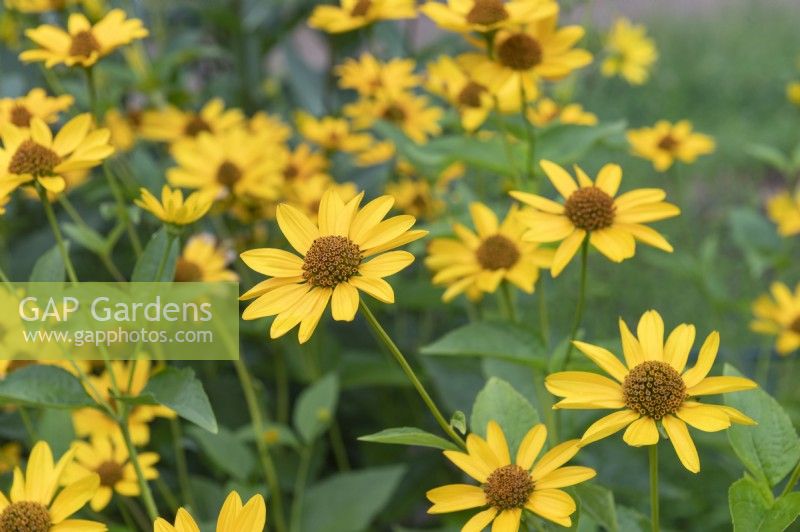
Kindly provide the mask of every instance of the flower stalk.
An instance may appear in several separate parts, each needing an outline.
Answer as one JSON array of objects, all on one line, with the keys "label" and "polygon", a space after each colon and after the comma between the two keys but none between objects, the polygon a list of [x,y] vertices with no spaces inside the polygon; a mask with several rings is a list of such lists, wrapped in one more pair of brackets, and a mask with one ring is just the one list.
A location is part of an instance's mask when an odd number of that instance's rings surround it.
[{"label": "flower stalk", "polygon": [[660,528],[659,521],[659,502],[658,479],[658,447],[656,443],[652,445],[648,446],[649,454],[650,486],[651,510],[651,526],[652,532],[659,532]]}]

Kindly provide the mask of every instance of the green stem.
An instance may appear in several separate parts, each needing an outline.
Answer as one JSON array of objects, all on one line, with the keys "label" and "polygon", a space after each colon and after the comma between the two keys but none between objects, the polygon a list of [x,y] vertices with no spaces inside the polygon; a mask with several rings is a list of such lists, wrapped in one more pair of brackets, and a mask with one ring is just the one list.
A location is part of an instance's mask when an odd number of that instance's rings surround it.
[{"label": "green stem", "polygon": [[547,348],[549,344],[549,319],[545,286],[545,279],[542,275],[538,282],[539,317],[541,338],[545,348]]},{"label": "green stem", "polygon": [[360,302],[360,307],[370,325],[380,340],[393,356],[422,399],[437,422],[446,434],[461,448],[465,448],[465,442],[453,429],[444,417],[404,356],[399,349],[380,324],[370,309],[362,299]]},{"label": "green stem", "polygon": [[236,358],[233,362],[237,372],[250,414],[258,453],[272,500],[270,507],[275,517],[275,527],[279,532],[283,532],[287,530],[283,507],[282,496],[276,470],[264,437],[264,428],[262,414],[257,398],[251,376],[243,360]]},{"label": "green stem", "polygon": [[185,504],[190,507],[195,508],[195,504],[190,480],[186,455],[182,442],[183,436],[179,420],[175,418],[170,421],[171,429],[178,481],[182,497]]},{"label": "green stem", "polygon": [[338,421],[334,419],[330,426],[329,433],[329,437],[332,449],[337,466],[340,471],[350,471],[350,463],[348,458],[344,441]]},{"label": "green stem", "polygon": [[40,184],[36,182],[35,186],[40,199],[45,211],[46,216],[56,240],[59,251],[62,256],[69,280],[73,283],[77,283],[78,279],[73,265],[70,259],[53,209],[46,192]]},{"label": "green stem", "polygon": [[520,78],[520,112],[521,118],[525,126],[526,144],[526,156],[525,173],[528,184],[534,184],[534,172],[536,141],[533,125],[527,116],[527,96],[522,78]]},{"label": "green stem", "polygon": [[132,441],[128,424],[128,411],[126,407],[122,416],[119,422],[125,444],[129,454],[129,459],[134,468],[140,489],[142,499],[149,518],[151,522],[155,521],[158,517],[158,510],[152,492],[143,472],[135,446]]},{"label": "green stem", "polygon": [[275,361],[276,399],[276,419],[281,423],[287,423],[289,418],[289,382],[284,352],[280,350],[274,356]]},{"label": "green stem", "polygon": [[31,446],[33,446],[39,439],[29,413],[25,406],[19,406],[18,409],[19,414],[30,440]]},{"label": "green stem", "polygon": [[[69,200],[65,194],[61,194],[58,198],[59,202],[64,210],[74,223],[85,230],[91,230],[91,228],[85,221]],[[124,282],[127,280],[114,263],[112,258],[108,250],[104,250],[95,252],[105,267],[115,280],[120,282]]]},{"label": "green stem", "polygon": [[794,488],[800,478],[800,462],[799,460],[784,488],[781,493],[781,497],[793,491]]},{"label": "green stem", "polygon": [[167,228],[167,245],[164,253],[160,259],[155,278],[155,281],[161,282],[163,276],[165,271],[172,247],[174,240],[175,242],[176,235],[172,231]]},{"label": "green stem", "polygon": [[660,527],[659,522],[659,502],[658,479],[658,448],[656,444],[649,446],[649,458],[650,480],[651,515],[651,526],[652,532],[659,532]]},{"label": "green stem", "polygon": [[588,253],[589,235],[587,235],[583,242],[581,250],[581,266],[579,292],[574,319],[566,354],[562,367],[563,370],[568,366],[574,347],[573,343],[575,340],[581,324],[585,300],[586,292]]},{"label": "green stem", "polygon": [[313,447],[313,442],[303,448],[300,454],[300,458],[294,490],[294,496],[292,504],[291,532],[298,532],[301,528],[302,508],[306,484],[311,462]]},{"label": "green stem", "polygon": [[502,304],[506,318],[510,321],[515,324],[517,323],[517,316],[510,284],[506,281],[501,282],[501,295],[500,300]]}]

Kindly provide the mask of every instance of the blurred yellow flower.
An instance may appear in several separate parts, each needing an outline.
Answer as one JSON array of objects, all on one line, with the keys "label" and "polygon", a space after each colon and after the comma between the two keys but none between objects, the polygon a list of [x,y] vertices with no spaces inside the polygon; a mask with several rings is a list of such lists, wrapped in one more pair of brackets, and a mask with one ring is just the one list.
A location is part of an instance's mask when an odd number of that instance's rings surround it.
[{"label": "blurred yellow flower", "polygon": [[441,56],[438,60],[427,65],[427,71],[428,77],[426,85],[429,91],[447,100],[459,112],[462,127],[467,131],[473,131],[480,127],[486,120],[495,106],[495,99],[486,87],[470,78],[468,72],[459,65],[457,61],[448,56]]},{"label": "blurred yellow flower", "polygon": [[[99,477],[99,487],[90,501],[90,506],[93,511],[100,512],[108,506],[115,492],[126,497],[137,497],[141,494],[138,479],[127,448],[122,440],[107,436],[95,436],[89,442],[81,441],[73,443],[74,460],[66,466],[59,482],[63,485],[68,485],[93,474]],[[154,466],[160,459],[159,454],[152,452],[140,452],[137,457],[145,479],[150,480],[158,478],[159,474]]]},{"label": "blurred yellow flower", "polygon": [[92,474],[70,483],[59,491],[59,481],[65,468],[72,462],[74,451],[70,450],[55,463],[49,445],[44,441],[38,441],[33,448],[24,474],[18,466],[14,470],[14,480],[9,492],[9,498],[0,491],[0,522],[4,530],[34,532],[78,530],[82,532],[103,532],[107,530],[106,525],[100,522],[68,518],[79,510],[95,495],[100,482],[98,475]]},{"label": "blurred yellow flower", "polygon": [[769,217],[777,226],[778,233],[785,237],[800,234],[800,189],[796,189],[794,193],[788,191],[784,191],[772,197],[767,203],[767,213]]},{"label": "blurred yellow flower", "polygon": [[448,286],[442,298],[447,303],[464,292],[473,300],[479,300],[484,293],[494,293],[503,280],[510,283],[527,293],[532,293],[539,275],[539,268],[551,266],[553,258],[553,250],[539,247],[536,243],[524,241],[522,237],[526,230],[520,219],[518,207],[512,206],[501,225],[497,217],[485,204],[475,202],[470,205],[470,212],[477,234],[459,222],[452,226],[457,238],[436,238],[431,241],[425,261],[426,266],[435,272],[433,284]]},{"label": "blurred yellow flower", "polygon": [[599,122],[597,116],[583,109],[582,105],[576,103],[572,103],[562,106],[558,105],[554,100],[547,98],[543,98],[538,100],[535,106],[528,109],[526,114],[529,121],[537,127],[542,127],[555,122],[562,124],[566,124],[590,126],[596,125]]},{"label": "blurred yellow flower", "polygon": [[397,181],[386,184],[385,193],[395,198],[395,208],[405,214],[411,215],[419,219],[432,220],[444,211],[445,203],[435,195],[429,182],[425,179],[415,178],[408,176],[400,176]]},{"label": "blurred yellow flower", "polygon": [[342,183],[334,182],[328,174],[317,174],[304,180],[288,182],[285,192],[285,202],[302,211],[311,221],[316,223],[318,219],[318,214],[322,198],[328,190],[333,189],[343,201],[347,202],[356,197],[358,193],[356,185],[350,182]]},{"label": "blurred yellow flower", "polygon": [[175,282],[196,282],[237,281],[239,276],[228,268],[235,257],[232,251],[219,245],[215,237],[208,233],[202,233],[188,239],[176,263],[175,276]]},{"label": "blurred yellow flower", "polygon": [[377,165],[388,161],[394,157],[396,153],[396,148],[393,142],[387,140],[375,141],[375,139],[371,145],[356,154],[356,164],[361,167]]},{"label": "blurred yellow flower", "polygon": [[766,335],[776,336],[775,348],[780,355],[787,355],[800,348],[800,282],[795,287],[794,293],[786,284],[779,282],[773,282],[770,288],[771,295],[763,294],[754,301],[752,308],[754,319],[750,324],[751,330]]},{"label": "blurred yellow flower", "polygon": [[565,201],[561,204],[545,197],[524,192],[512,191],[511,196],[533,208],[529,211],[525,211],[520,215],[529,228],[522,238],[536,242],[561,242],[555,254],[551,269],[553,277],[560,274],[587,238],[590,244],[612,261],[619,262],[634,256],[636,240],[665,251],[672,252],[672,247],[660,233],[643,224],[676,216],[680,213],[680,209],[674,205],[663,201],[667,194],[663,190],[650,188],[633,190],[616,197],[622,178],[622,169],[617,164],[607,164],[601,168],[594,183],[578,165],[575,165],[578,184],[567,171],[558,165],[543,159],[540,164],[546,175]]},{"label": "blurred yellow flower", "polygon": [[64,9],[66,6],[78,3],[81,0],[5,0],[4,4],[9,9],[15,10],[24,13],[42,13],[51,11]]},{"label": "blurred yellow flower", "polygon": [[208,192],[200,191],[190,194],[185,200],[182,191],[178,189],[172,190],[168,185],[163,186],[160,200],[153,195],[150,191],[144,188],[140,188],[141,198],[133,201],[136,205],[152,214],[165,223],[182,226],[194,223],[205,215],[212,205],[213,197]]},{"label": "blurred yellow flower", "polygon": [[284,180],[287,185],[301,184],[311,178],[318,175],[324,175],[327,177],[327,170],[329,163],[328,159],[321,153],[314,151],[308,144],[302,143],[296,146],[292,151],[288,153],[281,171]]},{"label": "blurred yellow flower", "polygon": [[42,119],[35,117],[30,120],[30,129],[23,129],[9,123],[0,125],[0,136],[3,142],[3,147],[0,151],[0,182],[14,183],[18,186],[35,181],[49,192],[58,193],[65,189],[65,173],[89,169],[99,165],[115,151],[109,143],[110,133],[107,129],[92,129],[92,117],[87,113],[75,117],[65,124],[54,137],[49,127]]},{"label": "blurred yellow flower", "polygon": [[370,24],[380,20],[393,20],[414,18],[416,14],[415,0],[339,0],[340,6],[322,5],[315,7],[308,21],[309,26],[330,33],[340,33],[350,31]]},{"label": "blurred yellow flower", "polygon": [[114,107],[106,112],[104,119],[105,126],[108,128],[111,134],[110,141],[117,151],[124,152],[131,150],[135,145],[139,136],[139,131],[141,124],[141,113],[137,112],[130,113],[121,111]]},{"label": "blurred yellow flower", "polygon": [[[297,208],[282,203],[277,209],[277,220],[282,233],[301,257],[281,249],[269,248],[249,250],[241,254],[241,258],[250,268],[271,278],[256,285],[240,297],[245,300],[257,298],[242,314],[243,319],[249,320],[276,315],[270,330],[270,337],[278,338],[299,324],[298,342],[304,343],[310,338],[330,300],[333,319],[339,321],[352,321],[358,309],[361,290],[384,303],[394,303],[394,291],[384,278],[400,271],[412,263],[415,256],[405,251],[388,251],[425,236],[428,231],[410,230],[416,221],[413,216],[403,215],[383,220],[395,201],[389,196],[381,196],[360,208],[363,192],[346,203],[334,190],[328,190],[321,199],[317,225]],[[368,258],[376,255],[374,259],[364,262]]]},{"label": "blurred yellow flower", "polygon": [[17,442],[9,442],[0,446],[0,474],[4,474],[13,470],[20,465],[22,448],[21,444]]},{"label": "blurred yellow flower", "polygon": [[53,97],[48,96],[45,90],[41,88],[33,88],[27,95],[16,98],[0,98],[0,124],[10,123],[20,128],[29,128],[32,118],[39,118],[50,125],[59,119],[59,113],[67,110],[74,104],[74,98],[70,95],[64,95]]},{"label": "blurred yellow flower", "polygon": [[707,135],[693,132],[693,125],[687,120],[682,120],[674,124],[661,119],[653,127],[637,129],[628,131],[627,138],[635,155],[650,160],[657,171],[662,172],[668,170],[676,160],[689,164],[693,163],[699,156],[713,153],[715,149],[715,143],[713,138]]},{"label": "blurred yellow flower", "polygon": [[277,115],[272,115],[259,111],[251,117],[247,125],[248,129],[263,138],[267,142],[277,144],[284,143],[290,139],[293,135],[292,128]]},{"label": "blurred yellow flower", "polygon": [[575,340],[574,345],[615,380],[594,373],[579,371],[567,371],[550,374],[544,384],[552,394],[564,398],[553,406],[558,409],[613,409],[617,411],[600,419],[588,428],[581,439],[581,445],[586,445],[611,435],[626,427],[623,439],[630,446],[656,445],[659,440],[658,422],[660,422],[684,467],[695,474],[700,471],[700,463],[696,448],[686,425],[707,432],[716,432],[730,427],[732,423],[754,425],[755,421],[731,407],[700,402],[697,397],[754,389],[758,385],[748,378],[729,376],[707,376],[717,356],[720,340],[716,331],[709,334],[700,349],[697,364],[684,372],[695,337],[695,326],[681,323],[664,342],[664,322],[658,312],[651,310],[643,314],[638,324],[636,337],[631,333],[624,321],[619,321],[625,365],[608,349]]},{"label": "blurred yellow flower", "polygon": [[442,131],[439,122],[443,114],[442,109],[431,105],[428,98],[410,93],[395,94],[390,96],[385,93],[380,93],[374,98],[361,98],[355,102],[345,106],[344,113],[351,117],[356,128],[362,129],[370,127],[379,120],[384,120],[393,124],[404,132],[410,139],[419,144],[425,143],[429,137],[438,135]]},{"label": "blurred yellow flower", "polygon": [[467,437],[467,452],[444,451],[444,455],[461,470],[482,485],[452,484],[429,490],[426,495],[433,504],[428,513],[437,514],[484,508],[463,525],[462,531],[480,532],[491,524],[494,532],[514,532],[519,529],[524,510],[565,527],[573,525],[570,516],[577,510],[575,500],[561,488],[575,485],[593,478],[597,474],[593,469],[581,466],[563,466],[580,451],[579,440],[569,440],[555,446],[540,456],[547,437],[547,430],[543,423],[529,429],[520,444],[513,463],[510,454],[510,449],[503,431],[495,421],[489,421],[485,439],[473,433]]},{"label": "blurred yellow flower", "polygon": [[786,90],[787,97],[790,102],[800,107],[800,82],[796,82],[792,82],[787,85]]},{"label": "blurred yellow flower", "polygon": [[369,53],[364,53],[357,59],[349,58],[334,68],[334,72],[339,78],[339,86],[343,89],[352,89],[362,96],[375,96],[381,92],[395,94],[407,91],[416,87],[421,83],[421,78],[413,72],[416,66],[414,59],[402,58],[391,59],[385,62],[379,60]]},{"label": "blurred yellow flower", "polygon": [[[142,116],[141,127],[142,138],[149,140],[167,142],[174,142],[198,136],[202,131],[217,134],[242,125],[244,121],[244,115],[240,109],[225,109],[225,102],[219,98],[214,98],[205,104],[199,112],[184,111],[173,106],[167,106],[161,109],[145,111]],[[258,128],[266,118],[254,119],[254,123]]]},{"label": "blurred yellow flower", "polygon": [[607,77],[620,76],[633,85],[640,85],[646,82],[649,76],[650,70],[659,57],[654,41],[648,37],[646,27],[642,25],[635,25],[625,18],[620,18],[614,24],[607,37],[605,48],[607,55],[601,66],[601,73]]},{"label": "blurred yellow flower", "polygon": [[500,0],[447,0],[446,3],[431,1],[427,2],[420,7],[421,11],[443,29],[463,33],[472,32],[487,33],[502,28],[531,23],[543,18],[555,15],[558,11],[558,6],[556,2],[551,0],[512,0],[508,1]]},{"label": "blurred yellow flower", "polygon": [[[216,532],[263,532],[265,526],[267,513],[264,498],[259,494],[255,495],[244,504],[236,491],[232,491],[227,497],[219,514],[216,526]],[[162,518],[158,518],[154,523],[154,532],[199,532],[200,529],[190,514],[183,508],[179,508],[173,525]]]},{"label": "blurred yellow flower", "polygon": [[364,150],[372,144],[373,140],[372,136],[366,133],[357,133],[352,131],[349,121],[343,118],[328,116],[317,118],[303,111],[294,114],[298,132],[307,140],[326,150],[335,151],[354,152]]},{"label": "blurred yellow flower", "polygon": [[48,69],[61,63],[71,66],[91,67],[100,59],[112,53],[117,49],[134,41],[148,36],[148,32],[139,19],[127,19],[126,13],[119,9],[113,9],[102,19],[93,26],[82,13],[71,13],[68,22],[68,31],[52,25],[42,25],[34,29],[27,30],[26,35],[40,47],[20,53],[20,60],[27,62],[43,61]]}]

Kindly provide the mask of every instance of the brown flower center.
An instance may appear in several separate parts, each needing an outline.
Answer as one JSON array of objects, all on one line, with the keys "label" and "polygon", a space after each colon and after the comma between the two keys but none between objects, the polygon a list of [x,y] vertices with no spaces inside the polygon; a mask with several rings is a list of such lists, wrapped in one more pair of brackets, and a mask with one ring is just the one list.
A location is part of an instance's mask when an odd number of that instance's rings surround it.
[{"label": "brown flower center", "polygon": [[230,189],[242,178],[242,173],[237,165],[229,161],[224,161],[218,168],[216,177],[218,183]]},{"label": "brown flower center", "polygon": [[607,193],[596,187],[592,186],[580,188],[570,195],[565,204],[565,214],[575,226],[586,231],[593,231],[602,229],[612,225],[616,209],[612,199]]},{"label": "brown flower center", "polygon": [[30,122],[33,116],[31,112],[23,105],[15,105],[10,112],[10,122],[19,127],[26,128],[30,126]]},{"label": "brown flower center", "polygon": [[466,16],[467,23],[488,26],[502,21],[508,18],[509,14],[505,8],[502,0],[475,0],[474,5]]},{"label": "brown flower center", "polygon": [[299,168],[294,164],[290,164],[285,167],[283,172],[284,178],[289,181],[296,179],[299,175]]},{"label": "brown flower center", "polygon": [[524,507],[534,489],[534,483],[529,473],[516,464],[510,464],[497,469],[490,474],[483,488],[488,505],[500,510],[507,510]]},{"label": "brown flower center", "polygon": [[51,518],[47,509],[44,505],[34,502],[23,501],[13,503],[6,507],[0,515],[0,531],[5,532],[46,532],[50,530],[51,522]]},{"label": "brown flower center", "polygon": [[463,106],[467,107],[476,108],[481,106],[481,95],[487,90],[486,87],[476,82],[471,81],[465,85],[458,95],[458,103]]},{"label": "brown flower center", "polygon": [[526,34],[520,32],[509,37],[500,44],[497,51],[497,55],[501,63],[511,69],[521,71],[528,70],[539,64],[542,60],[543,55],[541,46],[537,40]]},{"label": "brown flower center", "polygon": [[660,140],[657,146],[661,149],[667,151],[672,151],[678,146],[678,142],[671,134],[667,134]]},{"label": "brown flower center", "polygon": [[113,461],[105,461],[98,466],[95,470],[99,477],[101,485],[104,486],[113,488],[116,484],[124,478],[122,465],[119,464]]},{"label": "brown flower center", "polygon": [[303,277],[314,286],[332,288],[349,279],[357,273],[362,257],[359,247],[348,238],[336,235],[329,235],[317,238],[312,243],[305,256],[303,267]]},{"label": "brown flower center", "polygon": [[61,162],[61,157],[52,150],[41,145],[29,139],[22,142],[17,149],[11,159],[8,167],[8,171],[13,174],[22,175],[29,174],[35,177],[40,177],[52,175],[56,166]]},{"label": "brown flower center", "polygon": [[795,317],[789,326],[789,329],[794,332],[800,334],[800,316]]},{"label": "brown flower center", "polygon": [[372,0],[358,0],[350,12],[351,16],[356,17],[361,17],[366,16],[370,9],[372,5]]},{"label": "brown flower center", "polygon": [[392,104],[386,108],[383,114],[383,118],[391,122],[397,123],[403,121],[406,115],[405,111],[400,107],[396,105]]},{"label": "brown flower center", "polygon": [[190,137],[195,137],[202,132],[211,132],[211,127],[202,117],[198,116],[194,116],[188,121],[184,127],[184,134]]},{"label": "brown flower center", "polygon": [[179,258],[176,265],[175,276],[175,282],[192,282],[201,281],[203,277],[202,268],[194,262],[181,258]]},{"label": "brown flower center", "polygon": [[520,257],[520,253],[516,244],[505,236],[497,234],[484,239],[476,251],[477,259],[483,269],[492,270],[509,269],[515,265]]},{"label": "brown flower center", "polygon": [[686,385],[678,372],[667,363],[659,361],[646,361],[634,367],[626,377],[623,383],[623,394],[627,407],[640,414],[659,421],[666,415],[674,414],[681,406],[686,397]]},{"label": "brown flower center", "polygon": [[92,31],[85,30],[79,32],[72,36],[72,40],[69,52],[70,56],[89,58],[93,52],[99,52],[101,48],[100,44],[91,32]]}]

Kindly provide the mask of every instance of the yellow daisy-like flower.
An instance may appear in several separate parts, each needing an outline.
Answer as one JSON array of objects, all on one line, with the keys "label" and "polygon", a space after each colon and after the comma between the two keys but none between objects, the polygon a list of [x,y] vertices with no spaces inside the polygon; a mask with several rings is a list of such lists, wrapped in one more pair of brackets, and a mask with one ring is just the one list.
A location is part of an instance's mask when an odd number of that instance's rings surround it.
[{"label": "yellow daisy-like flower", "polygon": [[442,298],[446,303],[465,292],[472,299],[479,299],[483,293],[494,293],[502,281],[507,281],[527,293],[532,293],[539,274],[539,267],[549,267],[554,259],[552,250],[539,247],[536,243],[524,241],[522,236],[527,230],[520,220],[518,207],[512,206],[501,225],[497,217],[485,204],[475,202],[470,205],[470,212],[477,234],[458,222],[452,226],[458,239],[438,238],[431,241],[428,256],[425,261],[426,266],[435,272],[433,284],[448,286]]},{"label": "yellow daisy-like flower", "polygon": [[115,107],[106,112],[104,119],[105,125],[109,130],[111,134],[110,141],[116,150],[123,152],[127,152],[133,148],[138,140],[142,117],[140,112],[122,112]]},{"label": "yellow daisy-like flower", "polygon": [[366,26],[380,20],[392,20],[407,19],[416,17],[416,11],[415,0],[339,0],[339,6],[323,5],[315,7],[308,21],[309,26],[329,33],[342,33]]},{"label": "yellow daisy-like flower", "polygon": [[[216,526],[216,532],[263,532],[266,520],[267,511],[264,499],[261,495],[255,495],[244,504],[236,491],[232,491],[227,497],[219,514]],[[158,518],[154,523],[154,532],[200,532],[200,529],[192,517],[184,508],[179,508],[173,525],[162,518]]]},{"label": "yellow daisy-like flower", "polygon": [[536,242],[561,242],[555,253],[551,270],[554,277],[560,274],[587,238],[590,244],[612,261],[619,262],[634,256],[636,240],[671,253],[673,248],[662,235],[644,224],[680,215],[680,209],[675,205],[665,202],[666,192],[660,189],[636,189],[615,197],[621,184],[622,170],[616,163],[603,166],[594,182],[576,165],[577,183],[565,169],[550,161],[542,160],[540,164],[550,181],[565,200],[562,204],[541,196],[512,190],[511,196],[534,209],[520,214],[529,228],[523,238]]},{"label": "yellow daisy-like flower", "polygon": [[800,82],[797,81],[787,84],[786,91],[787,99],[795,105],[800,106]]},{"label": "yellow daisy-like flower", "polygon": [[388,161],[394,157],[396,153],[396,147],[393,142],[385,139],[380,141],[375,141],[369,146],[356,154],[356,165],[362,167],[377,165]]},{"label": "yellow daisy-like flower", "polygon": [[234,281],[238,280],[238,275],[227,268],[234,259],[231,251],[219,246],[215,237],[207,232],[192,237],[188,239],[176,264],[175,275],[175,282],[197,282]]},{"label": "yellow daisy-like flower", "polygon": [[592,62],[592,55],[586,50],[573,48],[583,37],[586,31],[580,26],[557,27],[557,14],[532,24],[518,27],[498,30],[492,37],[492,59],[482,54],[464,54],[461,58],[462,63],[475,80],[488,87],[498,100],[502,112],[519,110],[523,92],[527,99],[537,98],[539,80],[559,80]]},{"label": "yellow daisy-like flower", "polygon": [[502,0],[449,0],[445,3],[430,1],[421,6],[420,10],[437,24],[440,28],[461,33],[474,32],[486,33],[500,28],[531,23],[543,18],[555,15],[558,11],[558,6],[556,2],[551,0],[513,0],[506,2]]},{"label": "yellow daisy-like flower", "polygon": [[341,64],[335,67],[334,71],[339,78],[339,86],[343,89],[352,89],[362,96],[374,96],[381,92],[386,92],[394,94],[407,91],[416,87],[420,84],[421,78],[413,73],[416,66],[414,59],[398,58],[384,62],[377,59],[371,53],[364,53],[358,59],[348,58]]},{"label": "yellow daisy-like flower", "polygon": [[484,123],[495,106],[495,99],[486,86],[470,78],[468,72],[449,56],[441,56],[438,60],[427,65],[428,78],[426,86],[433,93],[447,100],[459,112],[462,127],[467,131],[474,131]]},{"label": "yellow daisy-like flower", "polygon": [[379,120],[385,120],[400,128],[410,139],[419,144],[425,143],[429,137],[441,134],[441,127],[438,121],[444,116],[441,108],[430,105],[428,98],[408,93],[389,95],[385,93],[380,93],[374,98],[361,98],[355,102],[345,106],[344,113],[351,117],[356,128],[363,129],[370,127]]},{"label": "yellow daisy-like flower", "polygon": [[99,165],[115,151],[109,143],[110,133],[107,129],[92,129],[92,117],[86,113],[77,116],[65,124],[54,137],[49,127],[42,119],[35,117],[30,120],[30,129],[23,129],[9,123],[0,125],[0,136],[3,142],[3,147],[0,151],[0,181],[12,182],[18,185],[35,182],[50,192],[59,193],[65,189],[65,173],[89,169]]},{"label": "yellow daisy-like flower", "polygon": [[434,219],[445,210],[445,203],[435,195],[429,182],[424,179],[417,179],[407,176],[402,176],[397,181],[388,183],[385,190],[387,194],[395,198],[395,208],[406,214],[412,215],[416,218],[430,220]]},{"label": "yellow daisy-like flower", "polygon": [[209,211],[214,198],[206,192],[200,191],[191,194],[184,200],[183,192],[178,189],[173,190],[168,186],[164,184],[160,200],[145,188],[140,188],[141,198],[133,201],[136,205],[152,214],[165,223],[181,226],[191,224],[203,217]]},{"label": "yellow daisy-like flower", "polygon": [[[171,105],[159,110],[151,110],[143,113],[141,125],[141,134],[144,139],[171,143],[198,136],[202,132],[217,134],[243,125],[245,117],[240,109],[225,109],[225,102],[218,97],[207,102],[198,113],[181,110]],[[257,120],[256,125],[261,124],[262,119]]]},{"label": "yellow daisy-like flower", "polygon": [[242,299],[258,298],[246,308],[241,317],[246,320],[276,315],[270,330],[270,337],[278,338],[299,324],[299,341],[304,344],[311,336],[330,300],[333,319],[340,321],[352,321],[358,309],[360,290],[385,303],[394,303],[394,291],[384,278],[400,271],[412,263],[415,256],[405,251],[388,251],[425,236],[428,231],[410,230],[416,221],[413,216],[403,215],[383,220],[395,201],[391,196],[381,196],[360,208],[363,192],[345,203],[333,189],[322,196],[319,208],[318,223],[314,223],[298,209],[283,203],[277,209],[277,220],[282,233],[301,257],[283,250],[271,248],[250,250],[241,254],[241,258],[250,268],[271,278],[256,285],[243,295]]},{"label": "yellow daisy-like flower", "polygon": [[10,123],[20,128],[29,128],[33,117],[39,118],[50,125],[57,121],[60,113],[70,108],[74,102],[74,98],[70,95],[51,97],[47,95],[46,91],[40,88],[33,88],[27,95],[16,98],[0,98],[0,124]]},{"label": "yellow daisy-like flower", "polygon": [[70,5],[78,3],[81,0],[5,0],[4,4],[9,9],[18,11],[24,13],[43,13],[51,11],[61,10]]},{"label": "yellow daisy-like flower", "polygon": [[72,462],[74,451],[69,450],[55,464],[50,446],[45,441],[39,441],[33,448],[24,474],[18,466],[14,470],[14,480],[8,497],[0,491],[0,530],[9,531],[46,532],[67,532],[79,530],[83,532],[102,532],[107,530],[106,525],[93,521],[68,518],[84,506],[94,495],[100,483],[99,475],[91,474],[68,484],[58,492],[59,485],[66,467]]},{"label": "yellow daisy-like flower", "polygon": [[581,466],[564,466],[581,449],[579,440],[570,440],[557,445],[539,457],[547,438],[547,430],[543,423],[535,426],[524,436],[512,463],[509,447],[502,429],[495,421],[489,421],[485,439],[471,433],[467,438],[467,452],[444,451],[444,455],[454,464],[482,485],[460,484],[447,485],[427,491],[427,498],[434,504],[427,513],[438,514],[485,507],[462,527],[462,532],[480,532],[492,523],[492,532],[516,532],[519,528],[524,510],[565,527],[571,526],[571,516],[576,510],[576,505],[571,496],[561,489],[593,478],[597,474],[593,469]]},{"label": "yellow daisy-like flower", "polygon": [[544,98],[539,100],[535,106],[527,110],[526,115],[529,121],[537,127],[543,127],[555,122],[562,124],[592,126],[598,124],[598,119],[595,114],[585,111],[581,104],[573,103],[561,106],[550,98]]},{"label": "yellow daisy-like flower", "polygon": [[262,137],[267,143],[279,144],[287,142],[292,137],[293,133],[292,129],[283,119],[278,116],[259,111],[251,117],[247,125],[248,129]]},{"label": "yellow daisy-like flower", "polygon": [[286,185],[291,186],[302,183],[318,175],[323,175],[328,177],[327,172],[329,162],[325,155],[321,153],[313,151],[309,144],[301,143],[292,151],[288,155],[281,172]]},{"label": "yellow daisy-like flower", "polygon": [[637,336],[633,335],[623,320],[619,322],[625,365],[607,349],[575,340],[574,345],[614,379],[588,372],[576,371],[559,372],[546,377],[545,385],[551,393],[563,399],[553,406],[558,409],[613,409],[618,411],[604,417],[590,426],[581,439],[581,445],[592,443],[613,434],[626,427],[623,439],[630,446],[656,445],[659,439],[658,422],[664,428],[683,466],[695,474],[701,469],[698,454],[686,424],[704,432],[716,432],[730,427],[732,423],[754,425],[754,421],[739,411],[731,407],[700,402],[697,397],[747,390],[757,387],[756,383],[744,377],[722,376],[707,376],[716,358],[720,341],[719,333],[715,331],[709,334],[700,349],[697,362],[691,369],[685,369],[695,336],[695,326],[684,323],[675,328],[664,342],[664,323],[658,312],[652,310],[644,313],[638,323]]},{"label": "yellow daisy-like flower", "polygon": [[353,182],[337,183],[328,174],[318,174],[305,180],[288,183],[285,192],[285,202],[299,209],[314,222],[317,221],[322,198],[328,190],[333,189],[343,201],[347,202],[356,197],[358,193],[358,187]]},{"label": "yellow daisy-like flower", "polygon": [[771,295],[763,294],[756,299],[752,306],[752,311],[755,318],[750,324],[751,330],[763,334],[777,337],[775,347],[779,354],[787,355],[800,348],[800,283],[796,284],[794,294],[788,286],[780,282],[775,282],[770,286]]},{"label": "yellow daisy-like flower", "polygon": [[[109,436],[92,437],[91,442],[80,441],[73,444],[74,461],[66,466],[60,483],[68,485],[95,473],[99,478],[99,487],[90,501],[92,511],[99,512],[106,508],[115,492],[126,497],[137,497],[141,494],[135,469],[131,462],[127,448],[123,441]],[[158,472],[154,466],[160,459],[159,454],[152,452],[138,453],[138,460],[146,480],[158,479]]]},{"label": "yellow daisy-like flower", "polygon": [[213,134],[203,132],[193,139],[186,139],[172,146],[171,151],[173,157],[179,166],[167,170],[167,181],[171,186],[203,190],[216,199],[223,199],[233,196],[245,196],[257,199],[276,199],[279,195],[282,182],[281,170],[288,154],[282,145],[270,144],[242,128],[234,128],[223,133]]},{"label": "yellow daisy-like flower", "polygon": [[632,24],[630,20],[623,18],[616,20],[607,37],[606,48],[608,55],[602,64],[601,69],[602,74],[607,77],[620,76],[633,85],[641,85],[647,81],[651,68],[658,58],[658,53],[654,41],[648,37],[645,26]]},{"label": "yellow daisy-like flower", "polygon": [[363,150],[372,145],[373,139],[371,135],[364,133],[357,133],[352,131],[348,120],[329,116],[316,118],[309,114],[301,111],[294,116],[299,133],[307,140],[326,150],[334,151],[355,152]]},{"label": "yellow daisy-like flower", "polygon": [[793,193],[787,191],[781,192],[770,199],[767,204],[767,213],[769,217],[777,226],[778,233],[782,236],[786,237],[795,235],[800,233],[800,188]]},{"label": "yellow daisy-like flower", "polygon": [[694,163],[699,156],[713,153],[716,146],[713,138],[707,135],[693,132],[693,125],[687,120],[682,120],[674,124],[661,119],[652,127],[627,131],[627,138],[635,155],[652,161],[655,170],[663,172],[669,169],[676,160],[689,164]]},{"label": "yellow daisy-like flower", "polygon": [[124,10],[114,9],[93,26],[82,13],[74,13],[69,16],[67,31],[53,25],[42,25],[34,29],[27,30],[26,35],[40,47],[20,53],[20,59],[24,62],[34,62],[43,61],[48,69],[59,64],[71,66],[91,67],[100,59],[112,53],[117,49],[134,41],[148,36],[148,31],[139,19],[128,19]]}]

